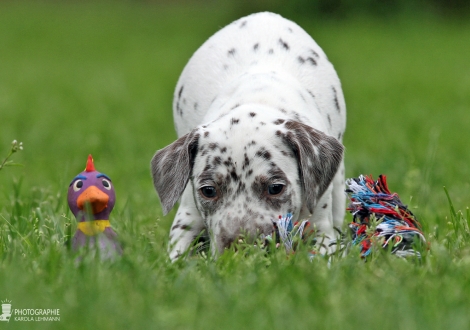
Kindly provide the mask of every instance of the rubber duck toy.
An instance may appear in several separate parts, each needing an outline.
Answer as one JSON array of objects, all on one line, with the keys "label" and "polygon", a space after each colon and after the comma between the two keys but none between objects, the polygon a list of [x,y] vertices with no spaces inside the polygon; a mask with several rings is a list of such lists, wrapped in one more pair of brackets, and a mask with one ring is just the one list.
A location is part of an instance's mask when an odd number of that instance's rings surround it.
[{"label": "rubber duck toy", "polygon": [[115,191],[110,178],[106,175],[97,171],[94,166],[92,155],[89,154],[85,170],[76,176],[71,182],[68,189],[68,203],[71,210],[78,222],[78,227],[72,239],[71,245],[72,251],[77,251],[82,248],[86,247],[93,251],[99,250],[100,257],[103,259],[111,259],[123,253],[116,234],[110,225],[109,216],[115,204]]}]

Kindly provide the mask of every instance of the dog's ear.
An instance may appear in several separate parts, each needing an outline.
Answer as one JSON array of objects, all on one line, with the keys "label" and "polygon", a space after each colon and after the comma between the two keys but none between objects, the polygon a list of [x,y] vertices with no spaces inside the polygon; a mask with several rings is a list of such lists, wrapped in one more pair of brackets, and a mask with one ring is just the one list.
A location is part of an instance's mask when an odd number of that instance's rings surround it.
[{"label": "dog's ear", "polygon": [[199,135],[198,129],[194,129],[193,131],[181,137],[171,144],[164,148],[156,152],[151,161],[151,171],[154,185],[161,202],[165,216],[170,211],[181,196],[187,184],[191,174],[194,161],[198,148]]},{"label": "dog's ear", "polygon": [[323,194],[328,187],[337,171],[343,156],[344,147],[338,140],[319,131],[309,126],[296,121],[287,121],[285,124],[287,131],[283,136],[286,142],[293,151],[299,165],[299,173],[305,202],[311,214],[318,200]]}]

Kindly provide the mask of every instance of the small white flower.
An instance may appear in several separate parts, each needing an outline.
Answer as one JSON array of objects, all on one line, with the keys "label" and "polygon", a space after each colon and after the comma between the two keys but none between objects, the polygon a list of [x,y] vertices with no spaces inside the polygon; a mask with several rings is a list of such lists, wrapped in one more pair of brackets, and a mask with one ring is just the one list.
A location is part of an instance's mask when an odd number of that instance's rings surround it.
[{"label": "small white flower", "polygon": [[12,152],[17,152],[19,150],[23,150],[23,143],[21,142],[20,141],[19,144],[17,140],[13,140],[12,143]]}]

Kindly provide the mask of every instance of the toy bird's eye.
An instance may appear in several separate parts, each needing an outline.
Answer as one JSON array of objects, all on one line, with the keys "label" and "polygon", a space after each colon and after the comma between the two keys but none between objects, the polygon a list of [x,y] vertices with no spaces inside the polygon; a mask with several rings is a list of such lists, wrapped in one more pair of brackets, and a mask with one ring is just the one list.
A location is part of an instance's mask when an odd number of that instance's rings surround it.
[{"label": "toy bird's eye", "polygon": [[110,190],[111,188],[111,182],[109,180],[105,179],[102,180],[102,185],[103,185],[105,189]]},{"label": "toy bird's eye", "polygon": [[217,190],[215,187],[211,186],[205,186],[200,189],[201,194],[207,199],[215,199],[217,196]]},{"label": "toy bird's eye", "polygon": [[78,180],[74,182],[73,185],[73,190],[76,192],[80,190],[83,186],[83,182],[82,180]]},{"label": "toy bird's eye", "polygon": [[284,188],[284,185],[282,184],[272,184],[268,186],[268,194],[271,195],[278,195],[283,192]]}]

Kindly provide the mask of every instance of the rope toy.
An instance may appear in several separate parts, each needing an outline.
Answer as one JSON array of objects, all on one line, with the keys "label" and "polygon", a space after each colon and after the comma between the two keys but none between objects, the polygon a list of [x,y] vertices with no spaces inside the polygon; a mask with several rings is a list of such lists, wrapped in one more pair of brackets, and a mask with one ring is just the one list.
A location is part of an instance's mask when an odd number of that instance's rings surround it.
[{"label": "rope toy", "polygon": [[269,235],[265,237],[265,245],[275,242],[278,249],[282,242],[285,248],[287,253],[293,253],[295,250],[295,248],[299,241],[305,241],[307,237],[306,229],[310,226],[310,222],[307,220],[305,220],[293,223],[292,220],[293,216],[291,213],[287,213],[284,217],[280,215],[278,221],[273,221],[273,234]]},{"label": "rope toy", "polygon": [[378,180],[374,181],[372,176],[367,176],[361,175],[357,178],[353,178],[346,180],[346,192],[350,198],[350,203],[347,209],[353,216],[353,221],[349,225],[352,235],[352,245],[358,245],[361,249],[361,257],[364,258],[371,254],[373,245],[372,242],[377,241],[381,244],[382,248],[389,248],[392,254],[401,257],[405,257],[414,256],[420,258],[421,254],[413,248],[417,242],[426,243],[425,238],[421,230],[421,226],[407,206],[402,203],[397,193],[391,193],[388,188],[385,175],[379,175]]}]

